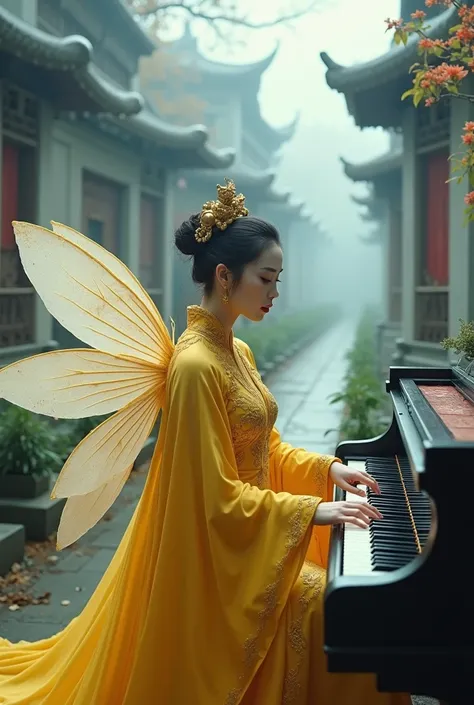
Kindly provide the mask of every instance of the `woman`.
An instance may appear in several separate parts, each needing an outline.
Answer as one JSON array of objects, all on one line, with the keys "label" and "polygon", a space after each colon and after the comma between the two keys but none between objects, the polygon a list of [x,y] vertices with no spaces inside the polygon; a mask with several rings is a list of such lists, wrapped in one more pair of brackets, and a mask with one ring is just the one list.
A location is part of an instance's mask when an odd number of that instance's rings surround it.
[{"label": "woman", "polygon": [[[93,525],[119,492],[160,404],[164,406],[159,438],[141,501],[107,572],[81,615],[59,634],[37,643],[0,641],[0,702],[4,705],[270,705],[398,705],[410,699],[377,693],[373,676],[328,674],[322,646],[322,605],[330,525],[345,521],[364,527],[381,516],[366,503],[332,502],[333,482],[351,492],[359,481],[378,489],[371,477],[340,464],[337,458],[306,452],[283,443],[274,427],[277,411],[276,402],[260,379],[248,346],[233,337],[232,326],[239,315],[261,321],[275,301],[283,259],[277,231],[266,222],[250,216],[231,181],[175,234],[180,252],[194,256],[193,279],[204,286],[203,305],[189,307],[187,329],[174,348],[143,290],[120,262],[72,230],[53,223],[54,232],[15,223],[15,232],[26,271],[51,312],[74,333],[99,350],[63,351],[13,365],[0,374],[1,395],[34,410],[68,416],[120,410],[76,449],[57,480],[55,495],[69,497],[59,531],[59,542],[66,546]],[[60,272],[53,286],[47,276],[56,262]],[[42,380],[37,395],[28,380]],[[54,355],[57,374],[50,372]]]}]

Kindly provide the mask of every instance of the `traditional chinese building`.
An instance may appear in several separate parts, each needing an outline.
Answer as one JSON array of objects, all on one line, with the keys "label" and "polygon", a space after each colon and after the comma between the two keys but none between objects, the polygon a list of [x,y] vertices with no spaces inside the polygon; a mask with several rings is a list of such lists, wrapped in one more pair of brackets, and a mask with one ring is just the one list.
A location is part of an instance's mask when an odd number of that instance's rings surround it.
[{"label": "traditional chinese building", "polygon": [[[283,128],[274,128],[262,117],[259,104],[259,94],[262,77],[273,61],[276,50],[260,61],[248,64],[230,64],[213,61],[203,56],[198,48],[196,40],[187,26],[181,39],[171,44],[167,50],[190,75],[189,83],[181,83],[180,90],[187,90],[202,107],[201,117],[209,130],[210,144],[218,148],[232,148],[235,153],[235,160],[231,167],[213,170],[205,169],[183,170],[175,183],[175,224],[178,225],[192,213],[198,212],[204,202],[215,197],[217,183],[224,183],[225,176],[233,179],[239,192],[245,193],[247,206],[251,212],[273,221],[282,232],[289,233],[284,209],[274,209],[277,204],[286,204],[289,194],[279,194],[274,187],[277,171],[279,150],[293,137],[299,117]],[[199,301],[200,293],[190,280],[190,263],[177,252],[175,266],[175,315],[179,330],[184,327],[186,305]],[[143,89],[152,96],[162,89],[162,78],[148,75]]]},{"label": "traditional chinese building", "polygon": [[78,342],[50,318],[27,280],[20,263],[10,223],[15,219],[29,220],[47,226],[52,218],[73,226],[121,257],[142,280],[166,318],[173,312],[172,252],[168,240],[173,228],[173,196],[177,169],[220,168],[230,165],[234,156],[209,144],[207,130],[201,126],[178,127],[159,118],[148,107],[144,98],[136,91],[139,58],[154,51],[154,46],[119,0],[0,0],[0,59],[2,175],[0,282],[0,355],[4,361],[47,348],[55,344],[68,345]]},{"label": "traditional chinese building", "polygon": [[[463,124],[474,117],[474,106],[468,101],[446,101],[432,108],[415,107],[409,100],[401,101],[401,94],[411,86],[412,76],[408,70],[418,60],[417,37],[413,35],[406,46],[392,47],[386,54],[366,63],[348,67],[341,66],[323,53],[322,58],[327,67],[327,84],[345,96],[348,110],[360,128],[380,126],[401,135],[403,142],[401,157],[392,153],[381,159],[385,176],[380,171],[381,162],[358,166],[352,173],[358,180],[363,175],[379,193],[382,181],[390,184],[390,220],[394,222],[388,229],[391,240],[387,248],[388,258],[393,258],[395,265],[387,262],[395,271],[387,275],[387,289],[395,287],[388,297],[387,317],[395,317],[397,312],[396,295],[398,278],[401,290],[400,322],[401,338],[397,343],[394,359],[397,363],[429,365],[446,362],[446,354],[439,344],[445,336],[457,333],[460,318],[468,320],[474,318],[473,239],[473,224],[463,227],[464,197],[469,184],[447,183],[450,173],[449,155],[459,151]],[[456,9],[441,6],[431,9],[439,12],[430,23],[429,35],[434,38],[448,38],[450,27],[457,23]],[[406,19],[419,3],[407,0],[402,2],[401,13]],[[400,226],[397,225],[396,191],[395,182],[401,181]],[[400,249],[395,240],[401,231],[401,267],[398,275],[397,253]]]}]

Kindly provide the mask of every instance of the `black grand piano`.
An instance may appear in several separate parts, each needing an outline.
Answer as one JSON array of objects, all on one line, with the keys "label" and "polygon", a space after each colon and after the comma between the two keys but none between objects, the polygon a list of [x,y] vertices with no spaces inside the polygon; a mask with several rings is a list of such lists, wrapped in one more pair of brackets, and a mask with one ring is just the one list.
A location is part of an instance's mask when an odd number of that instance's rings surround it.
[{"label": "black grand piano", "polygon": [[[367,490],[368,501],[380,509],[385,517],[366,530],[346,525],[333,527],[325,599],[325,648],[330,672],[371,672],[377,675],[378,689],[383,692],[404,692],[431,696],[450,703],[474,703],[474,578],[468,567],[474,555],[473,527],[474,465],[474,382],[464,371],[453,368],[423,368],[391,367],[387,386],[393,406],[393,422],[386,433],[374,440],[341,442],[336,453],[347,465],[363,467],[379,482],[382,494],[378,496]],[[345,499],[345,493],[337,488],[336,499]]]}]

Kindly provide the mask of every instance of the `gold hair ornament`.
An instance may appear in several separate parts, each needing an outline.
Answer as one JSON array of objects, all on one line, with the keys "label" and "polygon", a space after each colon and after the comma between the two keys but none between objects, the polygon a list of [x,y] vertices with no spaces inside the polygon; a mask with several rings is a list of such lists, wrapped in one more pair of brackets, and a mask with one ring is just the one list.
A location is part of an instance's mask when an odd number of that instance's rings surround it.
[{"label": "gold hair ornament", "polygon": [[241,193],[237,195],[234,182],[225,177],[226,186],[217,185],[217,191],[218,197],[216,201],[208,201],[203,206],[200,215],[200,226],[196,229],[195,236],[198,243],[205,243],[212,237],[212,228],[216,225],[222,232],[233,222],[238,218],[249,214],[248,210],[245,206],[245,196]]}]

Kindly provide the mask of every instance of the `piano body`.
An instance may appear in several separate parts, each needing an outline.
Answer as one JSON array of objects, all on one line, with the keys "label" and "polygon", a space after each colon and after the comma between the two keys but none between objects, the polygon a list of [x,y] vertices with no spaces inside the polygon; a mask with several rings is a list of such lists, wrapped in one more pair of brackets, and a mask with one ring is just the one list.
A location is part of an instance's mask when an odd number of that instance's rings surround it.
[{"label": "piano body", "polygon": [[[392,424],[385,434],[374,439],[339,443],[337,456],[352,466],[364,467],[380,484],[382,493],[379,497],[367,490],[368,500],[382,511],[384,518],[365,530],[346,525],[334,526],[332,532],[325,599],[325,647],[329,672],[371,672],[377,675],[378,689],[383,692],[406,692],[434,697],[452,703],[474,703],[474,579],[470,578],[467,566],[474,555],[471,496],[474,479],[474,382],[461,371],[449,368],[425,368],[391,367],[387,385],[393,407]],[[337,487],[335,499],[344,499],[346,494]]]}]

